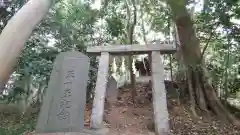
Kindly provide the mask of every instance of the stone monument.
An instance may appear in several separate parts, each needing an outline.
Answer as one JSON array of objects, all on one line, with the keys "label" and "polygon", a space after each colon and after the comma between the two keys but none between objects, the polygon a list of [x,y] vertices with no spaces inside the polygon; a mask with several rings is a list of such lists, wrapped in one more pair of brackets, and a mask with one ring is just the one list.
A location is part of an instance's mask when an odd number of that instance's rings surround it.
[{"label": "stone monument", "polygon": [[113,103],[117,100],[118,92],[117,86],[117,82],[113,76],[110,76],[107,83],[106,96],[107,101],[111,103]]},{"label": "stone monument", "polygon": [[84,112],[86,101],[86,91],[88,78],[89,64],[89,58],[83,54],[79,52],[63,52],[56,57],[47,90],[46,92],[38,119],[36,129],[36,133],[43,133],[66,132],[81,132],[84,127]]}]

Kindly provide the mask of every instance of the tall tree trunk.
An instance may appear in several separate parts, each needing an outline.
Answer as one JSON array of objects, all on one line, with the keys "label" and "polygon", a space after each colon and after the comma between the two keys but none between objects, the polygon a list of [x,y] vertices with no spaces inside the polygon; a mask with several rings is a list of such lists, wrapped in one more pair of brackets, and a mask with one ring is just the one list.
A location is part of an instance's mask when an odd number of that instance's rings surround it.
[{"label": "tall tree trunk", "polygon": [[0,36],[0,61],[1,65],[0,70],[0,88],[1,86],[0,92],[4,87],[7,82],[15,64],[17,59],[20,55],[25,43],[31,34],[36,25],[40,22],[49,9],[52,4],[53,0],[29,0],[8,22],[4,29],[3,30]]},{"label": "tall tree trunk", "polygon": [[[127,28],[128,32],[128,40],[129,44],[133,44],[133,38],[134,30],[136,25],[137,17],[137,10],[135,0],[131,0],[134,10],[133,13],[133,21],[131,24],[131,12],[128,4],[126,1],[127,6],[128,20],[128,24]],[[132,97],[134,103],[135,100],[136,93],[135,86],[135,76],[133,72],[132,62],[133,63],[132,55],[131,55],[128,57],[129,61],[129,65],[130,77],[132,92]]]},{"label": "tall tree trunk", "polygon": [[229,63],[230,58],[231,44],[229,35],[231,34],[229,33],[226,34],[228,35],[227,40],[228,44],[227,45],[227,51],[226,58],[224,58],[225,64],[224,80],[224,88],[223,86],[224,90],[224,101],[226,102],[228,97],[229,97],[228,82],[228,78],[229,74],[228,70],[229,66],[230,61]]},{"label": "tall tree trunk", "polygon": [[[140,7],[141,15],[141,30],[142,28],[143,39],[145,43],[146,46],[148,42],[147,43],[146,32],[144,24],[144,21],[143,14],[144,16],[143,7]],[[148,72],[148,70],[146,66],[146,64],[144,60],[143,58],[143,60],[144,68],[147,76],[150,76],[150,72]],[[149,53],[148,56],[148,62],[151,63],[150,58],[151,60],[151,53]],[[151,69],[150,66],[149,69]],[[151,65],[150,63],[149,66]]]},{"label": "tall tree trunk", "polygon": [[179,37],[179,40],[181,44],[181,52],[182,50],[181,56],[182,54],[184,64],[187,70],[189,83],[191,88],[194,93],[199,95],[195,98],[198,107],[205,111],[207,110],[207,106],[220,118],[224,120],[228,120],[232,123],[238,127],[240,127],[240,122],[231,114],[229,112],[223,105],[220,100],[217,96],[215,91],[212,85],[211,79],[205,65],[204,66],[204,62],[201,58],[200,45],[193,27],[193,23],[189,14],[186,7],[186,0],[180,0],[177,2],[174,0],[167,0],[167,2],[171,9],[172,10],[173,18],[176,24]]}]

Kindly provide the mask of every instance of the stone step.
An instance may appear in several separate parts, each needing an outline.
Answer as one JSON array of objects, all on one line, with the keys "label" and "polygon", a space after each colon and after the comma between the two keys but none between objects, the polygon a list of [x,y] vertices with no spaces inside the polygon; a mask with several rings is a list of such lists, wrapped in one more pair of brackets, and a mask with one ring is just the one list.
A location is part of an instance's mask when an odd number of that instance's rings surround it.
[{"label": "stone step", "polygon": [[104,129],[96,130],[89,130],[85,129],[81,131],[83,132],[72,132],[58,133],[38,133],[34,135],[107,135],[109,131],[109,129],[107,128],[102,128]]}]

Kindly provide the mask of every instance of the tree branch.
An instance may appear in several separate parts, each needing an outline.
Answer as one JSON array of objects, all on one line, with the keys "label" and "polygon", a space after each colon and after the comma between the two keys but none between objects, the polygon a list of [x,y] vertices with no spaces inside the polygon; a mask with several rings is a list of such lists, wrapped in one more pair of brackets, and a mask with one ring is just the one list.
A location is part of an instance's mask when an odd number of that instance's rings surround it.
[{"label": "tree branch", "polygon": [[[214,26],[212,26],[211,32],[209,38],[208,38],[206,43],[201,54],[200,60],[202,60],[203,57],[209,44],[210,40],[211,40],[214,33],[213,28],[214,30]],[[217,23],[217,25],[215,29],[221,24],[219,23]]]}]

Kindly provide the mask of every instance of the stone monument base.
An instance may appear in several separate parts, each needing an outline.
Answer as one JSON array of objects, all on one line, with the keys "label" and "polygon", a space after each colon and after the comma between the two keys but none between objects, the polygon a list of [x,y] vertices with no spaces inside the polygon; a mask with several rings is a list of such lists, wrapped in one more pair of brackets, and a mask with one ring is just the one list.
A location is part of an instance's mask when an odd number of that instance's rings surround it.
[{"label": "stone monument base", "polygon": [[91,130],[85,129],[80,132],[71,132],[57,133],[37,133],[34,135],[108,135],[106,134],[110,131],[109,130],[108,128],[101,128],[103,129],[95,130]]}]

